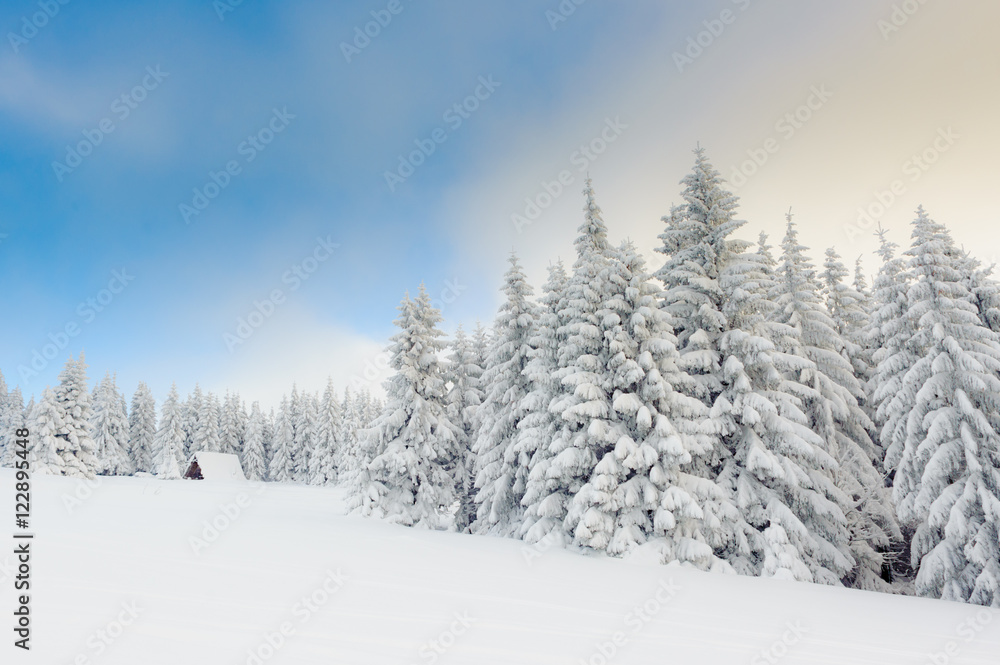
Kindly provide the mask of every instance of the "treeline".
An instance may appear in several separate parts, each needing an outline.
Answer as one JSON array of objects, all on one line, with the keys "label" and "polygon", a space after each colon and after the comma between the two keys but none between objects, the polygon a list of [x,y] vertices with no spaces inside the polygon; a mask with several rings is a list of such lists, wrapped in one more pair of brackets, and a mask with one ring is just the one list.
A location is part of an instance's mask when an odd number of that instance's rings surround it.
[{"label": "treeline", "polygon": [[504,279],[504,301],[491,328],[445,341],[440,317],[423,288],[403,300],[389,351],[394,375],[385,382],[384,404],[363,394],[338,400],[332,384],[322,395],[291,394],[273,414],[197,391],[181,403],[174,389],[156,416],[150,392],[141,385],[129,409],[109,376],[89,394],[82,360],[69,362],[57,386],[26,410],[17,390],[0,400],[0,423],[6,433],[17,419],[32,422],[38,467],[66,475],[144,471],[175,478],[179,465],[198,449],[237,453],[249,478],[348,486],[352,510],[405,525],[491,534],[626,556],[638,550],[705,570],[800,580],[1000,606],[1000,287],[983,265],[956,246],[947,229],[919,209],[904,253],[879,229],[881,268],[870,286],[858,262],[850,272],[832,248],[814,265],[790,215],[780,247],[738,239],[737,203],[700,149],[693,170],[683,181],[683,203],[666,214],[658,248],[664,262],[653,272],[632,243],[612,244],[589,180],[573,266],[554,263],[537,297],[514,256]]},{"label": "treeline", "polygon": [[893,590],[1000,607],[1000,289],[987,269],[955,245],[946,228],[919,209],[904,253],[879,229],[881,268],[871,287],[857,262],[852,275],[832,248],[815,266],[790,214],[780,248],[738,239],[737,201],[700,149],[693,171],[683,181],[683,202],[663,218],[662,265],[651,272],[632,243],[612,244],[589,181],[573,266],[553,265],[537,299],[514,256],[505,278],[504,299],[484,352],[459,336],[447,346],[437,326],[441,318],[424,291],[403,301],[390,351],[396,375],[386,383],[386,405],[347,472],[354,510],[406,524],[568,544],[621,557],[639,549],[697,568],[889,591]]},{"label": "treeline", "polygon": [[0,466],[14,467],[13,430],[23,426],[30,427],[30,457],[34,473],[90,478],[96,475],[120,476],[147,473],[166,479],[180,478],[193,454],[200,451],[228,453],[239,456],[247,479],[299,482],[318,485],[335,482],[345,454],[357,448],[357,438],[382,409],[381,401],[364,389],[353,395],[349,388],[339,397],[331,381],[323,393],[312,394],[293,387],[290,396],[284,396],[278,409],[262,410],[257,401],[248,408],[237,392],[221,398],[198,387],[182,401],[174,385],[158,411],[149,387],[141,381],[129,405],[110,374],[89,391],[84,357],[68,360],[54,388],[45,388],[37,404],[33,398],[26,406],[20,388],[9,391],[0,374]]}]

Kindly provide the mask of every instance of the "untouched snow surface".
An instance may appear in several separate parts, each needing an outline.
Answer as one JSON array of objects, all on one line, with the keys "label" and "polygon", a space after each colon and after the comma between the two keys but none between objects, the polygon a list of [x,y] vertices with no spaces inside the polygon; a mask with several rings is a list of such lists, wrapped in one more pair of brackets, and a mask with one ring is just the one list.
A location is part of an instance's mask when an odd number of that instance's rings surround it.
[{"label": "untouched snow surface", "polygon": [[[621,664],[859,663],[935,665],[1000,663],[1000,615],[975,606],[709,573],[534,549],[515,541],[408,529],[345,515],[339,489],[201,481],[164,481],[140,478],[101,478],[96,486],[68,478],[36,477],[33,482],[33,650],[28,654],[12,646],[12,544],[0,553],[5,643],[1,663],[179,665],[376,663],[382,665],[414,663]],[[13,511],[13,473],[5,468],[0,473],[5,504]],[[224,527],[214,538],[204,525],[214,520]]]}]

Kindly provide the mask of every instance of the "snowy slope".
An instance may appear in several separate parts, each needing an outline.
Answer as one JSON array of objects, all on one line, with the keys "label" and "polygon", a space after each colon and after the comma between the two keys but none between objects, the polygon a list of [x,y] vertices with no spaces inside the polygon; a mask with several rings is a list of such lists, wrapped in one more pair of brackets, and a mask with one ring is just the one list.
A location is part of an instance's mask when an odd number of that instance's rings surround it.
[{"label": "snowy slope", "polygon": [[[942,664],[1000,663],[1000,616],[972,606],[767,580],[711,575],[683,569],[594,558],[562,551],[539,552],[514,541],[412,530],[343,515],[342,493],[334,489],[128,478],[103,480],[92,490],[76,479],[41,477],[34,480],[34,650],[28,655],[4,642],[2,663],[172,665],[267,663],[411,663],[628,664],[843,663]],[[12,605],[9,546],[0,557],[2,612],[9,624]],[[206,520],[226,523],[221,504],[235,519],[197,554],[190,538],[202,538]],[[3,504],[13,510],[12,473],[0,469]],[[80,504],[67,507],[67,497],[84,496]]]}]

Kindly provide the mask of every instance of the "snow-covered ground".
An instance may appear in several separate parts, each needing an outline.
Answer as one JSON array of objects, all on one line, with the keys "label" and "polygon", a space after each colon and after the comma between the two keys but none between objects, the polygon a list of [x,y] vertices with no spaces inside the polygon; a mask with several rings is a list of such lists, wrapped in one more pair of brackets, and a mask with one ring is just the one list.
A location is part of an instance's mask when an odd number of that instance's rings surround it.
[{"label": "snow-covered ground", "polygon": [[[515,541],[408,529],[345,515],[339,489],[126,478],[100,480],[98,487],[67,478],[39,477],[33,481],[33,650],[28,654],[11,647],[11,626],[4,626],[3,663],[169,665],[396,663],[674,664],[803,663],[943,664],[1000,663],[1000,614],[972,606],[778,581],[706,574],[689,570],[534,549]],[[0,557],[4,617],[12,625],[12,545]],[[13,473],[0,469],[3,502],[13,511]]]}]

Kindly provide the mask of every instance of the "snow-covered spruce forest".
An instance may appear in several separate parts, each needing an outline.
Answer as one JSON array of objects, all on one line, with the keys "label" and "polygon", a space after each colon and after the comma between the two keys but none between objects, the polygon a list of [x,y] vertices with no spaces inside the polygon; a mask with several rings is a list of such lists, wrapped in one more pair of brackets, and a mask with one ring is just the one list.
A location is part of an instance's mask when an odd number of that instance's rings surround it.
[{"label": "snow-covered spruce forest", "polygon": [[294,389],[275,411],[245,405],[237,393],[220,398],[197,389],[183,401],[174,387],[159,408],[143,383],[128,404],[109,375],[90,392],[83,357],[68,362],[57,384],[25,407],[20,391],[0,386],[3,466],[13,466],[12,432],[23,422],[31,428],[35,472],[80,477],[145,473],[176,479],[191,455],[200,450],[239,454],[249,480],[345,485],[355,512],[405,525],[495,535],[623,557],[637,552],[705,570],[782,578],[1000,606],[1000,286],[982,264],[955,245],[946,227],[918,209],[908,237],[879,230],[881,268],[870,285],[858,265],[849,271],[832,248],[818,264],[800,243],[792,216],[779,246],[738,239],[737,201],[700,149],[693,170],[683,181],[683,202],[663,218],[660,266],[648,267],[632,243],[613,245],[589,181],[573,266],[555,263],[537,294],[512,256],[503,286],[504,302],[492,327],[446,341],[425,290],[401,303],[384,401],[329,385],[320,396]]}]

